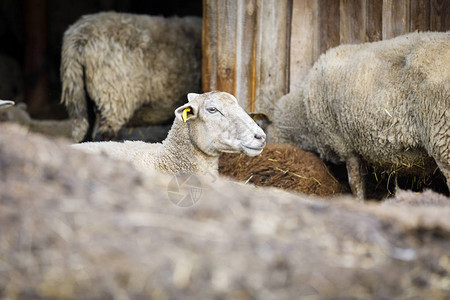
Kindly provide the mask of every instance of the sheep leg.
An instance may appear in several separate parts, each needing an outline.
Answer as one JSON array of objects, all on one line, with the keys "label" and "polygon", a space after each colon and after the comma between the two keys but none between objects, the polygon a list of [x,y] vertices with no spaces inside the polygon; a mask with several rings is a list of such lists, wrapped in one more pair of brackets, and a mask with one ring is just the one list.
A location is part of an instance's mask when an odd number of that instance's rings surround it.
[{"label": "sheep leg", "polygon": [[88,109],[85,103],[85,99],[78,101],[72,101],[67,103],[66,106],[70,117],[72,121],[72,135],[75,141],[78,142],[85,141],[86,139],[90,139],[89,134],[89,116]]},{"label": "sheep leg", "polygon": [[104,128],[99,130],[93,134],[93,140],[96,141],[107,141],[112,140],[115,138],[116,134],[116,132],[110,128]]},{"label": "sheep leg", "polygon": [[128,99],[125,101],[111,100],[96,111],[96,124],[94,128],[92,136],[95,141],[106,141],[115,139],[120,129],[129,121],[136,109],[135,105],[133,104],[138,102],[137,97],[122,97],[114,98],[113,95],[106,94],[100,99]]},{"label": "sheep leg", "polygon": [[354,195],[356,195],[359,200],[363,201],[365,197],[365,185],[364,178],[361,171],[361,161],[358,155],[353,155],[346,159],[346,164],[348,176],[350,187]]},{"label": "sheep leg", "polygon": [[94,129],[93,130],[92,136],[94,141],[106,141],[113,140],[115,137],[118,131],[118,129],[115,130],[109,123],[107,119],[100,113],[96,113]]}]

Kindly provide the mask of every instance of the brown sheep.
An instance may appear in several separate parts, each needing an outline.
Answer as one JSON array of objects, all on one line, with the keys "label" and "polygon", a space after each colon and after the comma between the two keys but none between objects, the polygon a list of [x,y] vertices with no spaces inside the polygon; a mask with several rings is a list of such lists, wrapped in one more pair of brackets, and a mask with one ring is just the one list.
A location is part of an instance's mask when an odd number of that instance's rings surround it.
[{"label": "brown sheep", "polygon": [[261,155],[254,157],[246,157],[246,155],[223,153],[219,161],[219,174],[234,178],[234,179],[247,182],[252,183],[258,186],[271,186],[313,195],[326,196],[343,193],[345,189],[331,174],[322,160],[313,153],[304,151],[288,144],[267,144]]}]

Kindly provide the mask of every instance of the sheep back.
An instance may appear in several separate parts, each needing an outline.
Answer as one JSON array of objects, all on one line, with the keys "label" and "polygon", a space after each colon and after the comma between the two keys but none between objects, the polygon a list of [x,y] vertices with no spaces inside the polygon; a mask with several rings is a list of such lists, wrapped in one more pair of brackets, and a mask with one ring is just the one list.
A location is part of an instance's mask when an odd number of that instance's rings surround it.
[{"label": "sheep back", "polygon": [[279,120],[278,135],[302,147],[319,152],[325,158],[332,161],[345,161],[354,154],[360,155],[370,163],[386,169],[395,170],[417,166],[420,171],[431,162],[430,156],[443,163],[450,164],[450,72],[450,33],[414,33],[384,41],[355,45],[344,45],[331,49],[320,57],[308,74],[306,78],[300,95],[289,95],[281,99],[278,106],[284,108],[275,113],[275,120]]}]

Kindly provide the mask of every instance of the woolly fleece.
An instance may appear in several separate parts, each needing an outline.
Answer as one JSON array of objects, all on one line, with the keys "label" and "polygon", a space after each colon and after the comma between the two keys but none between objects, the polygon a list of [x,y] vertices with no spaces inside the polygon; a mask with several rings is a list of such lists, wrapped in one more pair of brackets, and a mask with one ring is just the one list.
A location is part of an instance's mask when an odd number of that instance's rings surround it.
[{"label": "woolly fleece", "polygon": [[364,185],[360,170],[361,157],[374,166],[394,172],[417,173],[429,173],[435,169],[434,159],[450,184],[450,32],[428,32],[420,33],[416,32],[389,40],[357,45],[342,45],[331,49],[321,56],[309,72],[299,92],[286,95],[279,100],[272,116],[272,125],[267,128],[268,136],[272,142],[293,144],[307,150],[317,152],[325,159],[335,162],[346,162],[352,191],[360,198],[364,198]]},{"label": "woolly fleece", "polygon": [[197,17],[170,18],[110,12],[83,16],[80,20],[68,28],[64,35],[62,50],[61,72],[62,90],[61,102],[65,104],[73,121],[73,135],[76,141],[89,140],[88,129],[94,125],[88,118],[88,98],[94,102],[98,112],[93,136],[98,134],[101,139],[109,139],[116,135],[119,129],[126,124],[138,109],[145,104],[149,104],[153,113],[146,117],[149,123],[155,124],[171,120],[173,110],[184,102],[183,100],[187,92],[200,91],[201,57],[201,19]]}]

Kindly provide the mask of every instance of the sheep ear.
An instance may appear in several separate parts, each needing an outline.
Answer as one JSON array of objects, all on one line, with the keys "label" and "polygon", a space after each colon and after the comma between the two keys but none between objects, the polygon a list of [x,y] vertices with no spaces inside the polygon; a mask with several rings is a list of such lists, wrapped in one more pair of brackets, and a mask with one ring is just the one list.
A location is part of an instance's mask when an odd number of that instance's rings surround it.
[{"label": "sheep ear", "polygon": [[190,102],[198,96],[200,94],[194,93],[188,93],[187,96],[189,102]]},{"label": "sheep ear", "polygon": [[0,100],[0,109],[7,108],[14,105],[15,103],[13,101],[7,100]]},{"label": "sheep ear", "polygon": [[262,113],[249,113],[250,116],[257,124],[259,126],[264,130],[266,130],[268,126],[272,123],[266,115]]},{"label": "sheep ear", "polygon": [[188,103],[180,107],[175,110],[175,117],[184,122],[185,122],[189,120],[194,119],[197,117],[198,109],[197,105],[193,103]]}]

